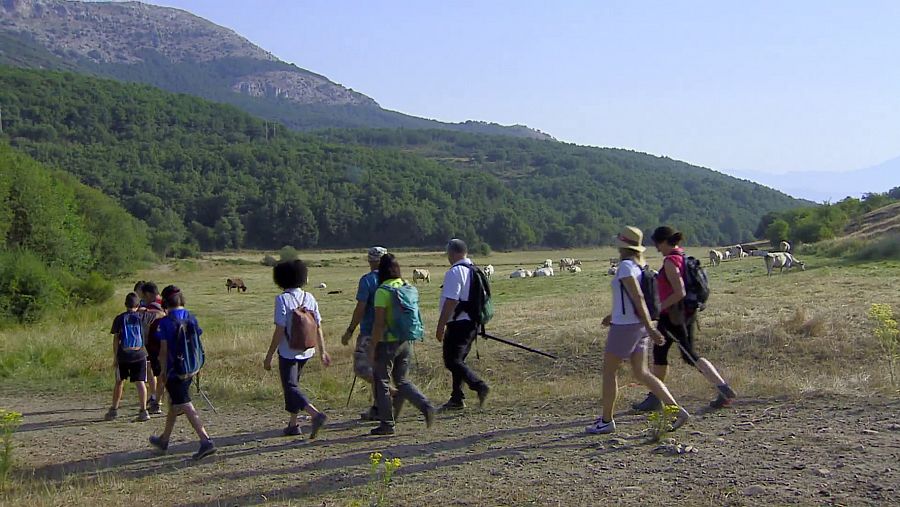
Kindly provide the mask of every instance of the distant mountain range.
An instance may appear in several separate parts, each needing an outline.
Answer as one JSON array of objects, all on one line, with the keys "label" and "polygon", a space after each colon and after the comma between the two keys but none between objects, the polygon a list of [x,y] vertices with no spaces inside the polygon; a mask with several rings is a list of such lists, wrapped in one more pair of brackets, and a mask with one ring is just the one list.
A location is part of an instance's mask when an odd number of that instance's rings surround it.
[{"label": "distant mountain range", "polygon": [[871,167],[843,172],[815,171],[806,171],[778,174],[757,171],[735,170],[722,171],[738,178],[750,180],[786,193],[792,196],[817,202],[836,202],[847,197],[859,197],[866,193],[884,192],[900,185],[900,156]]},{"label": "distant mountain range", "polygon": [[134,2],[85,2],[58,0],[0,0],[0,63],[22,67],[72,71],[149,84],[172,92],[186,93],[237,106],[252,114],[301,130],[328,128],[395,128],[438,129],[552,140],[549,135],[522,125],[507,126],[477,121],[446,123],[383,109],[374,99],[330,80],[326,77],[282,61],[233,31],[182,10]]}]

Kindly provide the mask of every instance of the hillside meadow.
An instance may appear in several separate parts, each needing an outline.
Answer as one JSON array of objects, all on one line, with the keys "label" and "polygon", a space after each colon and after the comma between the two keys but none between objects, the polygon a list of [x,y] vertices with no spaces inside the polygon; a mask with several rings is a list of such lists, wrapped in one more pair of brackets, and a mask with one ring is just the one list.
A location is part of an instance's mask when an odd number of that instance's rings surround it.
[{"label": "hillside meadow", "polygon": [[[316,404],[332,415],[321,441],[296,448],[277,434],[285,420],[277,375],[262,370],[262,360],[271,335],[273,298],[278,294],[269,268],[259,264],[264,252],[209,254],[200,259],[161,264],[120,282],[114,300],[99,307],[73,308],[40,325],[0,330],[0,406],[26,413],[24,431],[16,435],[18,473],[0,501],[16,504],[53,505],[63,503],[162,500],[165,505],[238,505],[264,503],[303,505],[349,505],[367,494],[367,453],[378,449],[403,458],[407,467],[396,479],[395,505],[422,505],[417,484],[436,482],[429,499],[455,505],[580,505],[578,498],[617,493],[591,481],[579,463],[591,463],[602,439],[583,439],[582,429],[599,411],[604,334],[599,321],[610,309],[608,260],[616,254],[610,249],[497,253],[475,261],[496,266],[494,289],[497,313],[490,332],[559,355],[556,362],[494,342],[480,340],[469,361],[494,387],[488,406],[459,416],[442,416],[428,433],[417,416],[406,414],[394,439],[378,441],[363,436],[368,428],[354,421],[368,403],[369,389],[358,381],[349,408],[345,408],[351,381],[351,349],[338,342],[352,311],[357,278],[366,270],[362,251],[308,251],[300,254],[311,266],[309,288],[325,282],[328,289],[310,289],[320,302],[332,368],[311,361],[300,383]],[[707,414],[704,408],[713,394],[700,375],[671,355],[670,389],[698,418],[677,438],[700,446],[702,460],[716,437],[740,419],[758,425],[770,415],[798,410],[825,410],[825,404],[861,399],[897,399],[866,313],[872,303],[889,303],[899,310],[900,261],[860,263],[802,256],[809,269],[766,277],[762,258],[731,261],[708,270],[714,291],[709,308],[703,313],[698,349],[719,367],[742,396],[735,409]],[[201,381],[220,414],[214,414],[197,398],[211,431],[224,450],[210,463],[191,465],[183,453],[195,445],[185,422],[179,421],[181,455],[156,458],[144,443],[163,423],[98,422],[108,405],[112,378],[108,327],[136,278],[180,285],[203,328],[208,361]],[[445,257],[440,252],[399,252],[405,276],[410,277],[413,267],[430,269],[433,282],[419,285],[427,331],[425,343],[416,344],[412,377],[436,405],[449,397],[449,382],[433,332]],[[620,435],[627,444],[623,464],[650,461],[665,470],[694,469],[689,457],[658,457],[636,442],[647,423],[625,409],[644,394],[622,368]],[[584,260],[584,272],[547,278],[509,280],[508,274],[518,267],[533,268],[546,258],[576,257]],[[695,504],[724,504],[745,485],[731,484],[727,494],[671,484],[664,487],[671,497]],[[800,414],[786,419],[779,431],[788,434],[800,426],[826,426],[827,413]],[[507,475],[506,466],[520,455],[532,463],[529,473]],[[649,490],[629,496],[627,503],[657,504],[664,498]],[[225,278],[241,277],[249,287],[248,293],[226,293]],[[303,485],[281,482],[292,465],[306,471]],[[136,412],[134,390],[128,387],[120,414]],[[771,491],[762,498],[778,504],[791,497]],[[753,452],[758,438],[749,436],[740,453]],[[478,476],[493,479],[471,485],[470,465]],[[896,411],[896,402],[889,401],[875,415]],[[579,469],[562,479],[549,470]],[[170,493],[165,485],[200,485]],[[815,498],[814,484],[801,495],[800,500]],[[483,443],[486,455],[468,459]],[[659,254],[650,254],[650,265],[660,265]],[[450,459],[446,471],[432,463]],[[525,433],[535,440],[529,446],[520,440]],[[688,251],[705,258],[706,247]],[[289,467],[268,475],[263,471],[285,465]],[[727,460],[719,465],[730,471],[736,465]],[[896,454],[897,445],[880,448]]]}]

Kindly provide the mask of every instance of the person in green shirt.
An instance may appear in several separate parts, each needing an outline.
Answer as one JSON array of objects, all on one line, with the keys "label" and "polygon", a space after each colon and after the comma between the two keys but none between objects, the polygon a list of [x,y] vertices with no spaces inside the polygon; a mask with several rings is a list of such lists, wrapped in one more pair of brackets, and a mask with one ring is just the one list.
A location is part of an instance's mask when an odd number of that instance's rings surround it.
[{"label": "person in green shirt", "polygon": [[[379,287],[374,298],[375,317],[371,344],[369,350],[370,362],[373,366],[375,395],[380,425],[371,431],[371,435],[394,435],[395,419],[404,400],[409,400],[423,414],[427,427],[431,427],[434,421],[435,409],[419,388],[408,379],[411,347],[409,341],[397,337],[391,332],[389,323],[393,322],[393,309],[392,292],[386,287],[397,288],[404,285],[399,264],[393,254],[385,254],[380,260],[378,272]],[[390,386],[392,378],[397,391],[392,403],[390,392]]]}]

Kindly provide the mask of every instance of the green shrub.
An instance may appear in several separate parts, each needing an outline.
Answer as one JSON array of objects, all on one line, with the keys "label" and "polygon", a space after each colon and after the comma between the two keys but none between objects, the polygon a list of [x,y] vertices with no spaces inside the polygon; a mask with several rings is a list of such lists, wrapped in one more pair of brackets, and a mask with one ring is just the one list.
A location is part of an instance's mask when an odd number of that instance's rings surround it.
[{"label": "green shrub", "polygon": [[292,261],[299,259],[299,252],[294,248],[290,246],[285,246],[279,250],[279,257],[281,262]]},{"label": "green shrub", "polygon": [[492,250],[489,244],[485,242],[482,242],[476,246],[474,250],[477,255],[486,257],[492,255]]},{"label": "green shrub", "polygon": [[900,233],[895,233],[887,235],[875,240],[870,241],[859,249],[854,256],[856,258],[860,260],[870,261],[877,260],[900,260]]},{"label": "green shrub", "polygon": [[186,259],[195,258],[199,257],[199,249],[197,245],[192,243],[184,243],[173,246],[172,256],[179,259]]},{"label": "green shrub", "polygon": [[274,267],[277,263],[278,262],[276,258],[270,255],[266,255],[261,261],[262,265],[270,267]]},{"label": "green shrub", "polygon": [[80,304],[96,304],[104,302],[110,299],[113,295],[115,291],[114,284],[107,280],[97,273],[92,273],[85,278],[77,283],[72,294],[72,298]]},{"label": "green shrub", "polygon": [[36,255],[26,251],[0,252],[0,318],[12,319],[21,323],[32,323],[37,321],[50,311],[63,305],[65,301],[65,291],[51,271]]}]

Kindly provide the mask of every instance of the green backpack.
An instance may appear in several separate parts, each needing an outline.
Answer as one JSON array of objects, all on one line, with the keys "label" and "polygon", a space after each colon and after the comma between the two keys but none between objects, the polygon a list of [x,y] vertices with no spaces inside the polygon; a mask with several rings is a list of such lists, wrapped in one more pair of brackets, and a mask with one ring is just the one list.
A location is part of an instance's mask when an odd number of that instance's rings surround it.
[{"label": "green backpack", "polygon": [[392,320],[387,323],[388,331],[400,341],[421,341],[424,337],[424,325],[419,306],[419,293],[415,286],[405,283],[399,287],[392,287],[385,284],[379,287],[391,292],[392,312]]}]

